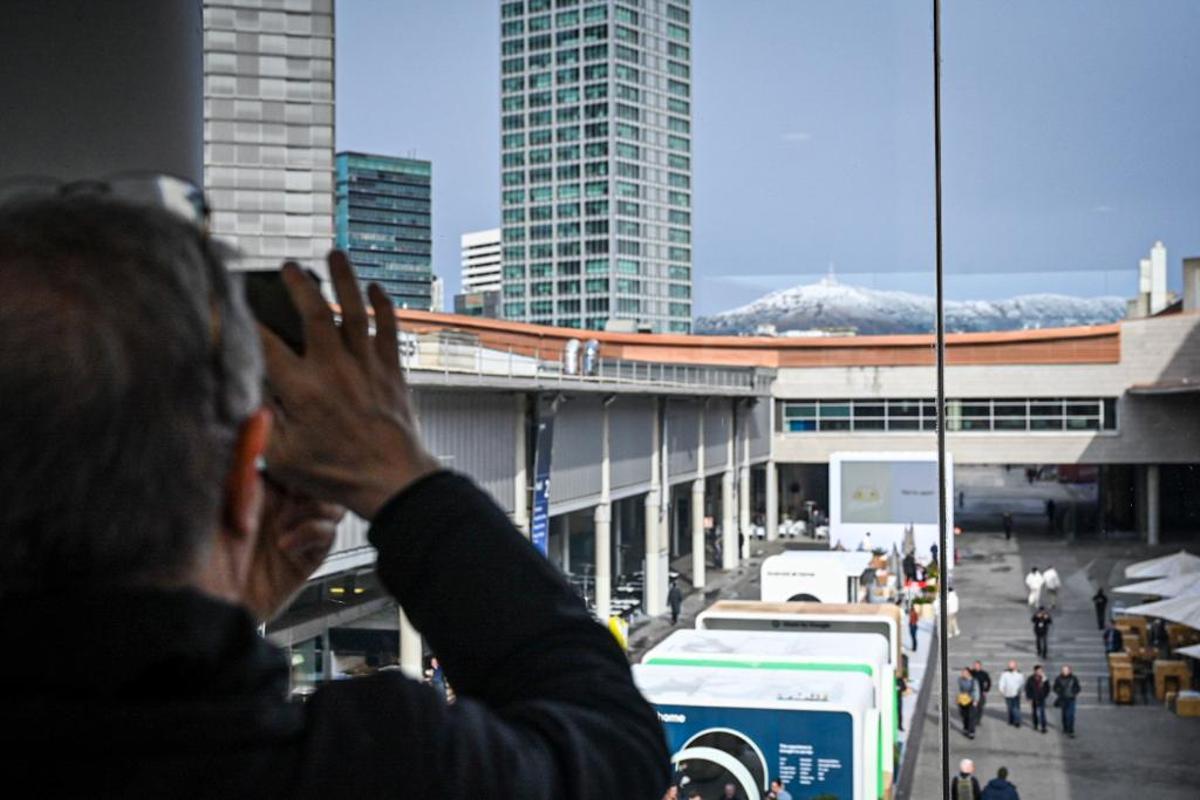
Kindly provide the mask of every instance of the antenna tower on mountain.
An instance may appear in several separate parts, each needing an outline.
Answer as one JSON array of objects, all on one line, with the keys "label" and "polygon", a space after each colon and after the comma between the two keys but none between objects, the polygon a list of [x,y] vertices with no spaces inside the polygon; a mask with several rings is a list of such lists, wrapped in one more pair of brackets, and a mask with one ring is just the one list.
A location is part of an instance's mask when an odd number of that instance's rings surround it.
[{"label": "antenna tower on mountain", "polygon": [[835,265],[833,261],[831,261],[826,276],[820,281],[821,285],[830,286],[834,286],[838,285],[835,273]]}]

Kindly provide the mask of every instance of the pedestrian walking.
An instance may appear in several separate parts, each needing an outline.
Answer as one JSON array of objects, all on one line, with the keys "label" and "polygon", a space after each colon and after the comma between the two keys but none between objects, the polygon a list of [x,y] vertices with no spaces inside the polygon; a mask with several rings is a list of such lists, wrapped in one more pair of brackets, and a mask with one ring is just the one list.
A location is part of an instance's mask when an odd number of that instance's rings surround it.
[{"label": "pedestrian walking", "polygon": [[959,600],[958,595],[954,588],[950,587],[947,592],[947,602],[946,606],[947,618],[947,635],[951,638],[958,636],[960,632],[957,621],[957,617],[959,610]]},{"label": "pedestrian walking", "polygon": [[1013,532],[1013,515],[1009,512],[1005,512],[1003,515],[1003,528],[1006,541],[1010,540]]},{"label": "pedestrian walking", "polygon": [[1036,609],[1041,603],[1041,594],[1044,583],[1044,578],[1037,567],[1032,567],[1030,571],[1025,578],[1025,584],[1028,590],[1028,596],[1027,603],[1031,609]]},{"label": "pedestrian walking", "polygon": [[1110,621],[1105,628],[1103,636],[1104,645],[1106,654],[1111,653],[1118,653],[1123,651],[1123,636],[1120,630],[1115,627]]},{"label": "pedestrian walking", "polygon": [[1021,695],[1025,685],[1025,678],[1018,668],[1016,660],[1009,660],[1006,671],[1001,674],[998,683],[998,688],[1005,700],[1007,711],[1008,725],[1020,728],[1021,722],[1021,710],[1020,705]]},{"label": "pedestrian walking", "polygon": [[1045,508],[1047,519],[1047,527],[1050,532],[1054,532],[1056,528],[1056,505],[1054,499],[1048,499],[1045,504]]},{"label": "pedestrian walking", "polygon": [[1092,598],[1096,614],[1098,629],[1104,629],[1105,625],[1106,613],[1108,603],[1108,599],[1102,587],[1100,587]]},{"label": "pedestrian walking", "polygon": [[1050,692],[1050,684],[1043,671],[1043,666],[1039,664],[1034,667],[1033,674],[1026,680],[1025,691],[1026,696],[1030,701],[1034,729],[1046,734],[1046,723],[1045,704]]},{"label": "pedestrian walking", "polygon": [[975,731],[976,709],[978,705],[980,696],[979,686],[969,668],[963,667],[957,682],[957,690],[956,703],[959,709],[965,735],[970,739],[975,739]]},{"label": "pedestrian walking", "polygon": [[986,705],[987,694],[992,687],[992,683],[989,673],[983,669],[981,662],[976,660],[971,669],[971,673],[979,685],[979,700],[976,712],[976,717],[975,724],[977,728],[981,723]]},{"label": "pedestrian walking", "polygon": [[676,582],[672,579],[668,593],[667,600],[671,615],[671,623],[674,627],[677,623],[680,615],[683,596],[681,591]]},{"label": "pedestrian walking", "polygon": [[911,640],[911,649],[915,652],[918,646],[918,631],[920,615],[917,609],[917,604],[914,603],[910,605],[908,616],[908,624]]},{"label": "pedestrian walking", "polygon": [[930,546],[931,560],[931,564],[936,565],[940,567],[938,559],[939,551],[938,545],[935,543]]},{"label": "pedestrian walking", "polygon": [[1061,581],[1056,569],[1051,564],[1042,572],[1044,588],[1048,594],[1048,599],[1049,605],[1052,610],[1056,609],[1057,605],[1058,592],[1061,587]]},{"label": "pedestrian walking", "polygon": [[896,703],[898,726],[899,731],[904,731],[902,710],[903,704],[903,698],[907,691],[907,682],[903,675],[897,673],[895,682],[896,694]]},{"label": "pedestrian walking", "polygon": [[959,773],[951,781],[950,793],[951,800],[981,800],[981,791],[977,780],[974,776],[975,766],[971,759],[961,759]]},{"label": "pedestrian walking", "polygon": [[1061,669],[1060,675],[1056,677],[1053,686],[1053,690],[1056,695],[1055,706],[1061,708],[1061,718],[1063,731],[1071,738],[1075,738],[1075,723],[1076,699],[1082,690],[1078,679],[1072,672],[1072,668],[1068,665],[1064,665]]},{"label": "pedestrian walking", "polygon": [[980,800],[1021,800],[1014,784],[1008,781],[1008,768],[1001,766],[997,773],[997,777],[991,780],[984,788]]},{"label": "pedestrian walking", "polygon": [[1042,658],[1046,658],[1048,654],[1048,633],[1052,623],[1052,618],[1044,606],[1040,606],[1031,619],[1036,645],[1037,655]]}]

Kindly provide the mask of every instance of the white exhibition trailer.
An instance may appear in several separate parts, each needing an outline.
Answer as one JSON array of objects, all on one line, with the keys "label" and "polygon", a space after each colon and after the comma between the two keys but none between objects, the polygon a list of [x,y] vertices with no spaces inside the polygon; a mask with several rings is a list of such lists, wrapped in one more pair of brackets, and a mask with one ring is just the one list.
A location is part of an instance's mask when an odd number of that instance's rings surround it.
[{"label": "white exhibition trailer", "polygon": [[825,603],[858,603],[864,599],[865,587],[861,583],[862,574],[868,569],[873,554],[867,552],[848,552],[825,550],[790,550],[765,558],[761,568],[761,600],[768,602],[803,601]]},{"label": "white exhibition trailer", "polygon": [[746,800],[761,800],[770,777],[779,776],[795,800],[829,796],[849,800],[876,800],[879,781],[877,760],[878,712],[874,707],[874,690],[869,676],[854,672],[835,675],[797,671],[640,664],[633,667],[634,682],[657,711],[667,737],[678,779],[686,782],[685,791],[699,790],[707,797],[719,797],[725,783],[733,783]]},{"label": "white exhibition trailer", "polygon": [[878,739],[877,772],[881,782],[878,788],[880,795],[891,785],[895,772],[895,755],[898,720],[895,685],[895,670],[891,664],[886,643],[878,634],[854,633],[679,630],[643,656],[641,663],[676,666],[703,666],[766,670],[792,670],[836,678],[836,673],[854,672],[868,675],[873,683],[875,706],[879,711],[880,730]]}]

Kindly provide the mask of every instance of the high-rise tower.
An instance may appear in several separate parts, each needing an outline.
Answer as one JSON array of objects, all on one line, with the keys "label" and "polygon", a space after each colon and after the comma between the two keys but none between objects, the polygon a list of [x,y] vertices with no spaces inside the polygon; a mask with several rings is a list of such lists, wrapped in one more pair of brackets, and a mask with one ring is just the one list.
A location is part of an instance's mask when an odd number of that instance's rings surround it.
[{"label": "high-rise tower", "polygon": [[603,328],[610,319],[626,319],[662,332],[690,332],[692,312],[691,0],[504,0],[501,4],[501,96],[503,313],[506,318],[569,327]]},{"label": "high-rise tower", "polygon": [[212,233],[238,247],[244,269],[277,269],[284,260],[293,259],[324,273],[324,258],[333,241],[333,142],[334,136],[333,37],[334,33],[333,0],[295,0],[286,4],[256,0],[204,0],[204,185],[213,208]]}]

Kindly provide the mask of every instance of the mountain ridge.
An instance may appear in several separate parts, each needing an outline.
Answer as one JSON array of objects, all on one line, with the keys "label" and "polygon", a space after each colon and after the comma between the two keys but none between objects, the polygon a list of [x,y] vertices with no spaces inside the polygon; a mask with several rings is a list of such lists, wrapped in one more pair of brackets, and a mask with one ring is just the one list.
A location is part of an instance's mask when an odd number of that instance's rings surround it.
[{"label": "mountain ridge", "polygon": [[[772,292],[746,305],[697,319],[695,332],[705,334],[749,334],[766,325],[774,326],[778,333],[835,329],[851,329],[861,335],[916,333],[930,333],[934,328],[935,306],[934,297],[896,290],[879,290],[842,284],[831,276],[818,281]],[[1032,293],[1001,300],[945,301],[945,320],[947,332],[979,332],[1036,329],[1112,323],[1125,316],[1126,300],[1118,297],[1085,298],[1051,293]]]}]

